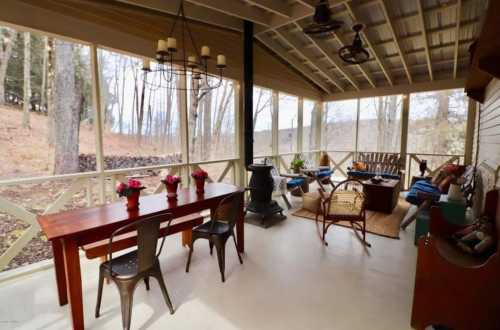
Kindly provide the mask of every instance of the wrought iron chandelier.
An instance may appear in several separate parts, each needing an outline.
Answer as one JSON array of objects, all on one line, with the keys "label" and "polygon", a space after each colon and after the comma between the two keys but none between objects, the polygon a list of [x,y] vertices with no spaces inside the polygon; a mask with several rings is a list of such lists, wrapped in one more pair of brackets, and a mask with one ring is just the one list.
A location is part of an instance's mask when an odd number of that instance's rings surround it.
[{"label": "wrought iron chandelier", "polygon": [[[223,77],[223,71],[226,66],[226,57],[222,54],[217,55],[215,66],[215,74],[209,72],[209,63],[211,60],[210,48],[207,46],[202,46],[200,50],[196,44],[184,12],[184,1],[181,0],[174,22],[167,38],[158,40],[156,55],[156,62],[151,65],[149,60],[145,60],[143,64],[144,80],[146,86],[153,90],[167,88],[187,91],[191,91],[197,94],[200,99],[206,94],[212,90],[220,87]],[[181,48],[177,48],[177,39],[173,37],[175,30],[179,25],[181,30],[180,34],[182,44]],[[186,80],[186,85],[180,85],[177,81],[182,75]],[[187,42],[191,43],[192,52],[188,52]]]}]

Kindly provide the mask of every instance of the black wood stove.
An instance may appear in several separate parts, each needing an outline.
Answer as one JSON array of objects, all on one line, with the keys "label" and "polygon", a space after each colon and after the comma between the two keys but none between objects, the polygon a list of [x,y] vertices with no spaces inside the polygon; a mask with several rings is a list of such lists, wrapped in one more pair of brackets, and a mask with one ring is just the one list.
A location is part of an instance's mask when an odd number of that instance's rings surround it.
[{"label": "black wood stove", "polygon": [[259,214],[261,217],[261,223],[264,224],[266,217],[279,213],[283,218],[283,210],[276,201],[272,200],[272,195],[274,183],[271,173],[272,166],[265,164],[252,164],[247,167],[252,173],[249,184],[250,196],[250,201],[245,211]]}]

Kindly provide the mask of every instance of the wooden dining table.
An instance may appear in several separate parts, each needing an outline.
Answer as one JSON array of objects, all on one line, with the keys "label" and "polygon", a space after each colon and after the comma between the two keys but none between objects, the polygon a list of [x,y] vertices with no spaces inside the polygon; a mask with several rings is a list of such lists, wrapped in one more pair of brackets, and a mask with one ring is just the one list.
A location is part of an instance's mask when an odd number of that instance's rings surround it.
[{"label": "wooden dining table", "polygon": [[238,194],[241,199],[239,216],[236,225],[236,231],[237,247],[240,252],[244,253],[244,202],[244,189],[236,186],[222,183],[206,183],[204,194],[197,194],[194,188],[179,188],[177,200],[168,200],[165,193],[141,196],[139,209],[134,211],[128,211],[124,200],[92,208],[78,209],[54,214],[42,215],[37,218],[42,230],[52,244],[59,303],[62,306],[70,303],[73,329],[84,329],[84,319],[81,274],[79,248],[87,244],[96,242],[109,238],[113,231],[133,221],[150,216],[169,213],[176,218],[205,210],[209,210],[213,213],[222,199],[234,193]]}]

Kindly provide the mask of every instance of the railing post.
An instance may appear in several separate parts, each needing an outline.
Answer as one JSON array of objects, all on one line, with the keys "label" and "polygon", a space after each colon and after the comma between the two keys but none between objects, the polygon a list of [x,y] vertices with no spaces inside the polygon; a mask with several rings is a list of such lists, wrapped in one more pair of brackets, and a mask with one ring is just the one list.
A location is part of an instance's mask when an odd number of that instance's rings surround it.
[{"label": "railing post", "polygon": [[187,87],[186,75],[180,75],[177,82],[179,89],[178,95],[179,100],[180,120],[181,145],[182,163],[187,164],[180,169],[180,176],[182,177],[182,181],[186,187],[189,186],[190,181],[189,176],[189,143],[188,120]]},{"label": "railing post", "polygon": [[279,157],[278,159],[279,151],[279,95],[277,91],[273,90],[272,93],[272,156],[275,166],[279,169]]},{"label": "railing post", "polygon": [[[321,143],[323,126],[322,123],[323,114],[324,114],[325,103],[323,102],[316,101],[314,105],[314,109],[313,114],[315,116],[314,121],[315,121],[314,136],[314,147],[313,145],[314,150],[319,150],[315,154],[315,161],[318,166],[319,164],[322,148]],[[310,128],[313,129],[313,127]]]},{"label": "railing post", "polygon": [[96,170],[99,174],[98,178],[99,194],[99,203],[103,205],[106,201],[105,171],[103,149],[103,130],[104,118],[102,115],[101,103],[100,86],[99,63],[98,64],[97,46],[94,44],[91,45],[91,60],[92,82],[92,90],[94,113],[94,126],[96,137]]},{"label": "railing post", "polygon": [[[409,180],[408,183],[405,179],[410,180],[409,171],[406,174],[407,154],[408,131],[409,115],[409,106],[410,94],[404,94],[403,97],[401,119],[401,130],[400,135],[401,133],[400,146],[400,158],[402,163],[400,164],[401,168],[405,170],[402,180],[403,183],[407,182],[407,185],[409,185]],[[411,160],[410,163],[411,166]]]},{"label": "railing post", "polygon": [[357,159],[358,148],[359,138],[359,129],[360,111],[360,100],[358,97],[357,102],[357,113],[355,139],[355,159]]},{"label": "railing post", "polygon": [[464,165],[470,165],[473,163],[474,139],[475,126],[477,107],[477,102],[470,98],[469,99],[467,116],[466,133],[464,153]]},{"label": "railing post", "polygon": [[244,154],[245,156],[244,147],[244,117],[241,112],[243,101],[241,83],[235,83],[234,99],[235,108],[236,132],[236,143],[237,147],[236,149],[238,160],[234,162],[233,171],[233,183],[239,186],[246,186],[246,170],[244,162]]},{"label": "railing post", "polygon": [[303,97],[299,97],[298,101],[298,105],[297,112],[298,110],[297,130],[297,153],[302,153],[303,151],[303,107],[304,101]]}]

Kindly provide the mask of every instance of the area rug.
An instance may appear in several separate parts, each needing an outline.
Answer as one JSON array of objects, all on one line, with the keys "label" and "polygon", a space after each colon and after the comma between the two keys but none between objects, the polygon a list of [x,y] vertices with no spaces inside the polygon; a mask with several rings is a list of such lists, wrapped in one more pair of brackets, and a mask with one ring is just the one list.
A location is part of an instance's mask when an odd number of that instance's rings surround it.
[{"label": "area rug", "polygon": [[[378,212],[370,211],[366,211],[366,226],[367,232],[381,236],[395,239],[399,239],[400,225],[411,205],[403,199],[399,199],[398,203],[391,214],[387,214]],[[309,210],[299,209],[291,214],[295,216],[312,220],[315,220],[315,214]],[[341,222],[334,224],[345,227],[351,227],[348,222]],[[321,215],[319,220],[323,220]]]}]

